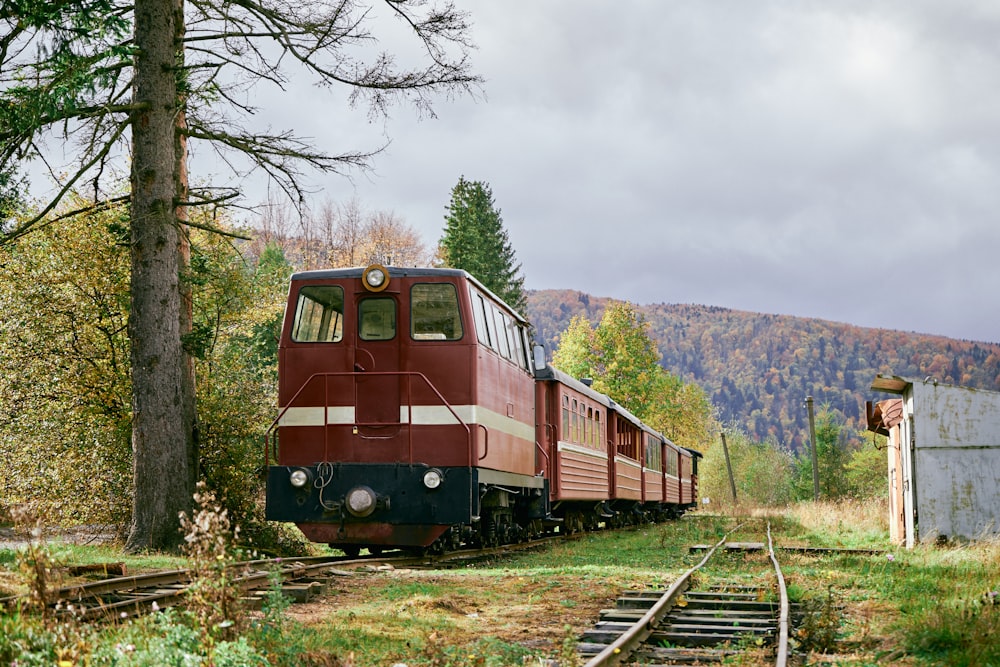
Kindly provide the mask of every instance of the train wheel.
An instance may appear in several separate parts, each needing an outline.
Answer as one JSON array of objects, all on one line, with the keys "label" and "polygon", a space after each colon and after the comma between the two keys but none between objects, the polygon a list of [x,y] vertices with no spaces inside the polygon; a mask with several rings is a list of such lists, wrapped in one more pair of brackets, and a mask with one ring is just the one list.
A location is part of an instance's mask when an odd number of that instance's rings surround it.
[{"label": "train wheel", "polygon": [[330,545],[343,551],[348,557],[352,558],[356,558],[360,555],[360,551],[361,547],[357,545]]}]

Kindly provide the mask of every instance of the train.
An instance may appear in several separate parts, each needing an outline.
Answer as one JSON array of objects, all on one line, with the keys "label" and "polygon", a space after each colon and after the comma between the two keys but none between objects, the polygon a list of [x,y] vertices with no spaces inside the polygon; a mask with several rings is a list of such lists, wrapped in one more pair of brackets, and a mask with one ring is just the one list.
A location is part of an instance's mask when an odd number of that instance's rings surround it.
[{"label": "train", "polygon": [[265,437],[266,519],[294,523],[310,541],[327,544],[350,555],[398,548],[439,553],[467,545],[484,547],[525,540],[551,532],[571,532],[675,518],[697,505],[698,451],[678,446],[583,379],[574,378],[547,363],[542,345],[532,345],[529,322],[464,269],[409,268],[375,264],[365,267],[305,271],[292,274],[278,349],[278,415]]}]

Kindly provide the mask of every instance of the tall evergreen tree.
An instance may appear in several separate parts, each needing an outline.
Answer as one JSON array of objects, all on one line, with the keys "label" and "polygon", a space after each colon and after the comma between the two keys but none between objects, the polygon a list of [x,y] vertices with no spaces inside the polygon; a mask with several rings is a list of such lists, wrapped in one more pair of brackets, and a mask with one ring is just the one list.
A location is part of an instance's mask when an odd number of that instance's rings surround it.
[{"label": "tall evergreen tree", "polygon": [[[287,132],[255,132],[243,125],[256,110],[246,95],[251,86],[273,86],[284,91],[292,63],[319,83],[349,87],[351,102],[368,101],[374,115],[384,115],[390,103],[403,98],[431,115],[431,95],[438,91],[469,91],[481,81],[468,70],[469,26],[465,14],[448,1],[403,3],[393,0],[323,0],[297,4],[276,0],[68,0],[64,2],[4,1],[0,6],[0,166],[44,156],[48,166],[61,150],[72,151],[65,174],[53,167],[57,191],[35,215],[0,227],[0,244],[9,243],[50,220],[52,212],[76,189],[92,190],[95,209],[126,198],[106,189],[116,166],[128,155],[130,169],[131,293],[130,319],[135,496],[128,548],[135,550],[164,547],[179,541],[178,512],[190,506],[197,468],[194,378],[189,346],[192,332],[187,208],[194,205],[212,206],[236,196],[235,191],[187,188],[187,142],[205,142],[223,153],[239,174],[247,167],[263,169],[296,202],[302,201],[301,168],[306,165],[330,172],[368,163],[373,153],[332,154]],[[416,67],[398,67],[395,55],[381,50],[374,33],[393,19],[419,47]]]},{"label": "tall evergreen tree", "polygon": [[440,257],[445,266],[466,270],[511,306],[522,313],[526,311],[527,299],[524,290],[524,278],[512,247],[499,210],[495,206],[491,190],[486,182],[465,180],[463,175],[452,191],[443,238],[440,242]]}]

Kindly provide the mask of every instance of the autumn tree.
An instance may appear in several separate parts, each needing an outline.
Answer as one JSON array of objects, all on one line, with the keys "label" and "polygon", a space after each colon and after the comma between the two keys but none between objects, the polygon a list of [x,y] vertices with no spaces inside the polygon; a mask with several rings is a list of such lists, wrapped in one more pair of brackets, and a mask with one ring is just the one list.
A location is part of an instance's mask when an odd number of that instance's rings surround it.
[{"label": "autumn tree", "polygon": [[655,390],[662,370],[658,364],[659,356],[644,318],[631,304],[623,302],[611,302],[606,309],[598,326],[592,330],[584,318],[574,318],[570,326],[560,337],[560,346],[553,356],[553,365],[578,377],[587,376],[593,378],[595,389],[608,394],[642,419],[649,414],[651,405],[656,398]]},{"label": "autumn tree", "polygon": [[502,220],[501,212],[495,205],[491,189],[486,182],[465,180],[463,175],[453,189],[445,218],[446,223],[443,235],[439,243],[440,260],[444,266],[462,269],[473,275],[498,296],[518,311],[524,313],[527,307],[523,275]]},{"label": "autumn tree", "polygon": [[578,379],[587,378],[593,379],[595,368],[595,356],[594,352],[596,345],[594,330],[584,315],[573,316],[566,330],[559,335],[559,345],[552,357],[552,364],[565,372]]},{"label": "autumn tree", "polygon": [[[0,452],[4,473],[0,478],[0,497],[12,504],[29,503],[52,523],[73,521],[120,525],[128,519],[131,461],[129,445],[131,394],[127,329],[129,260],[127,255],[128,219],[122,207],[46,225],[33,234],[0,247],[0,397]],[[75,208],[87,203],[72,197],[66,203]]]},{"label": "autumn tree", "polygon": [[[131,513],[130,390],[128,319],[129,256],[127,207],[122,205],[91,214],[62,218],[0,248],[0,359],[0,456],[6,473],[0,477],[0,496],[8,503],[30,503],[54,523],[84,522],[121,525]],[[284,538],[279,527],[265,523],[259,501],[263,485],[254,469],[260,465],[260,437],[273,418],[277,387],[277,341],[291,267],[276,246],[268,246],[256,261],[248,261],[227,238],[195,228],[191,233],[191,258],[187,279],[192,288],[192,332],[186,342],[197,367],[200,474],[226,503],[227,510],[256,545],[274,545]],[[79,208],[87,204],[74,198],[68,204]],[[59,415],[59,419],[38,419],[38,415]]]},{"label": "autumn tree", "polygon": [[660,357],[644,316],[630,303],[610,301],[597,327],[592,327],[583,315],[575,317],[559,338],[559,346],[553,356],[553,365],[576,377],[591,377],[595,389],[607,394],[641,419],[679,444],[694,448],[706,446],[718,428],[714,409],[706,393],[696,385],[685,383],[658,365]]},{"label": "autumn tree", "polygon": [[[49,168],[55,190],[36,214],[4,229],[0,242],[9,242],[52,220],[52,212],[75,190],[88,189],[97,209],[127,198],[129,203],[130,292],[129,325],[132,381],[131,422],[134,459],[134,507],[127,546],[133,550],[169,546],[178,540],[178,512],[190,507],[197,467],[193,361],[185,344],[193,330],[187,274],[189,206],[214,206],[237,195],[223,190],[189,188],[187,170],[188,142],[208,144],[239,172],[260,168],[297,202],[303,199],[300,168],[307,166],[331,172],[368,163],[373,153],[360,151],[333,154],[287,132],[256,132],[245,126],[255,111],[246,94],[253,86],[283,88],[290,78],[289,67],[323,85],[347,87],[352,103],[367,101],[373,114],[384,115],[391,102],[404,99],[429,115],[434,93],[469,90],[480,82],[468,69],[468,22],[450,3],[338,0],[293,4],[275,0],[71,0],[64,2],[10,1],[0,7],[0,165],[36,159]],[[375,33],[395,21],[418,46],[424,61],[411,69],[398,69],[395,55],[378,49]],[[126,198],[107,186],[127,154],[130,189]],[[63,150],[69,154],[65,167],[55,162]]]}]

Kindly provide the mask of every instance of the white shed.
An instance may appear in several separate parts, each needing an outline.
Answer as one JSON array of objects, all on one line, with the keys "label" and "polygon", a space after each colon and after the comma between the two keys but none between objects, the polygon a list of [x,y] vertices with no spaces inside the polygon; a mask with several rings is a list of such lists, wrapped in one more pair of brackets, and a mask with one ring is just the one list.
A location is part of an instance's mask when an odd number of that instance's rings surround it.
[{"label": "white shed", "polygon": [[921,380],[877,375],[870,389],[897,395],[902,398],[881,401],[868,407],[868,429],[889,436],[888,467],[890,494],[890,531],[892,540],[912,548],[916,543],[944,539],[972,540],[985,536],[1000,534],[1000,393],[943,384],[932,378]]}]

